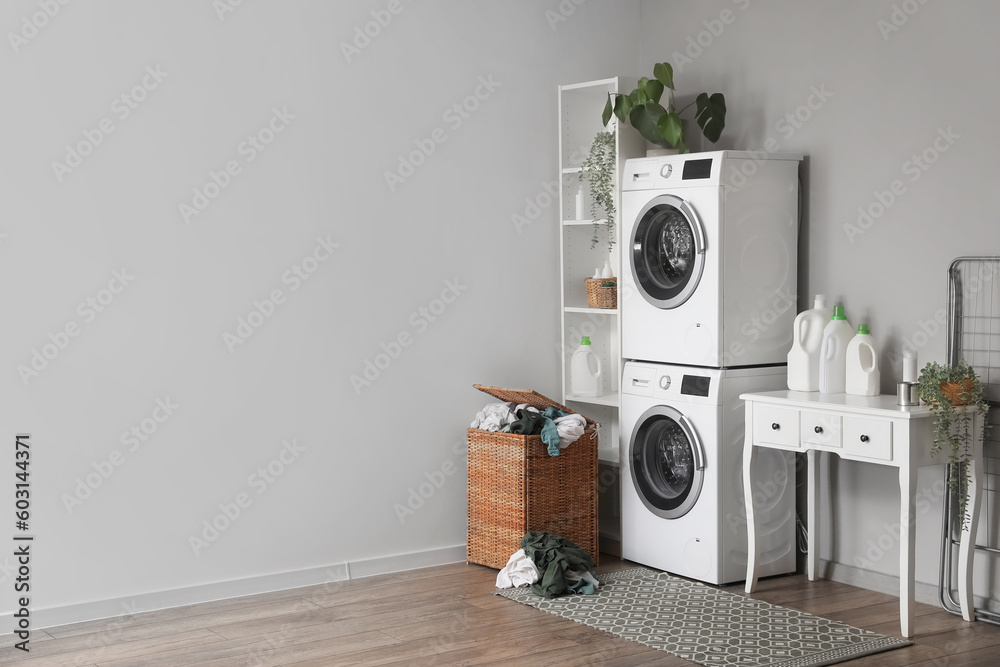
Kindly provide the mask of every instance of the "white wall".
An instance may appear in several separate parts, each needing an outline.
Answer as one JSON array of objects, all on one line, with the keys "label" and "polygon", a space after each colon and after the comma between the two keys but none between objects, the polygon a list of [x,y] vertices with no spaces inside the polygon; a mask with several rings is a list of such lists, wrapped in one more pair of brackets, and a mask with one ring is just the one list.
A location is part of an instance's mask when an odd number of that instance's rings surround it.
[{"label": "white wall", "polygon": [[[3,502],[12,509],[13,433],[32,435],[32,605],[39,611],[165,591],[425,551],[452,557],[465,538],[464,428],[487,399],[472,383],[527,387],[558,396],[558,226],[552,205],[519,234],[512,222],[556,175],[556,85],[636,71],[639,2],[563,3],[548,1],[246,2],[219,14],[223,1],[142,2],[77,0],[25,30],[40,5],[19,0],[4,4],[0,26],[27,39],[8,38],[0,64],[3,83],[0,275],[5,320],[0,400],[6,456]],[[228,345],[224,336],[276,289],[284,299],[244,343]],[[189,541],[241,494],[250,502],[228,528],[196,555]],[[402,523],[394,506],[447,465],[458,471]],[[180,208],[231,161],[237,171],[202,211],[186,220]],[[52,166],[103,122],[108,134],[61,180]],[[350,381],[400,335],[408,343],[371,384],[356,389]],[[439,142],[413,173],[391,190],[384,174],[433,136]],[[339,246],[305,263],[315,273],[299,284],[288,272],[313,254],[319,237]],[[373,13],[391,21],[355,53],[342,51],[366,25],[374,34]],[[149,89],[128,116],[117,99],[145,79]],[[122,432],[142,423],[152,434],[136,446],[122,441]],[[268,145],[251,160],[246,138],[262,130]],[[271,137],[266,130],[276,109],[291,115]],[[82,502],[66,503],[89,478],[95,487]],[[281,474],[262,484],[255,471],[270,464]],[[34,350],[51,356],[29,374]],[[10,594],[0,596],[0,614],[14,606]],[[104,299],[101,312],[89,310],[87,298]],[[0,573],[9,591],[11,556]],[[156,409],[158,400],[175,404],[171,415]],[[466,103],[466,118],[449,110]],[[302,450],[281,452],[293,440]]]},{"label": "white wall", "polygon": [[[1000,97],[995,85],[1000,48],[993,29],[1000,19],[1000,5],[986,0],[953,3],[906,0],[717,0],[701,2],[645,0],[642,4],[642,72],[649,73],[655,61],[672,61],[680,98],[704,91],[725,93],[728,107],[727,128],[717,147],[760,150],[766,145],[809,156],[803,174],[806,195],[799,286],[799,308],[811,306],[811,294],[824,293],[844,304],[851,323],[868,322],[880,344],[882,391],[891,394],[902,373],[898,353],[904,339],[918,347],[920,363],[944,360],[947,336],[935,317],[944,318],[948,264],[962,255],[1000,255],[995,216],[1000,196],[993,182],[1000,139],[995,113]],[[833,527],[820,556],[874,574],[898,575],[897,480],[893,471],[845,462],[834,470]],[[917,581],[937,584],[941,489],[936,469],[921,471],[918,492],[927,502],[918,504]],[[976,594],[997,598],[994,562],[979,558]],[[996,495],[990,491],[984,500],[996,525]],[[873,219],[859,221],[859,208],[872,211]],[[927,164],[920,168],[914,159],[926,153]]]}]

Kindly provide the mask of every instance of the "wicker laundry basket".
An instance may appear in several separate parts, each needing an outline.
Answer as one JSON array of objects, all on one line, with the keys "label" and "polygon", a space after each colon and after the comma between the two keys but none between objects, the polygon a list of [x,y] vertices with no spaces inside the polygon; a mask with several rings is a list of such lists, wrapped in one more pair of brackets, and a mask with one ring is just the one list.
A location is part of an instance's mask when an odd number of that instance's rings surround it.
[{"label": "wicker laundry basket", "polygon": [[[540,437],[468,428],[468,516],[467,561],[500,570],[520,547],[521,538],[528,531],[543,531],[559,535],[577,544],[598,561],[598,424],[585,417],[587,424],[584,435],[552,458]],[[534,391],[473,385],[478,389],[505,402],[526,403],[542,409],[552,406],[568,412],[575,412]]]}]

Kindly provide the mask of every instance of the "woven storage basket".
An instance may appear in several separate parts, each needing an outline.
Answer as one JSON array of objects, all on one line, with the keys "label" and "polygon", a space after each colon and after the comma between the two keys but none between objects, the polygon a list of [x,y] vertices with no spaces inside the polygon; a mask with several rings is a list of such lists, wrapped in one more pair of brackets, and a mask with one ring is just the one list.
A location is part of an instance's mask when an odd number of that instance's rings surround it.
[{"label": "woven storage basket", "polygon": [[[505,566],[510,556],[521,548],[520,541],[527,531],[543,531],[559,535],[575,543],[598,561],[598,447],[597,424],[588,418],[584,435],[553,458],[539,437],[468,428],[468,515],[467,562],[499,569]],[[526,403],[542,409],[552,406],[568,412],[575,412],[534,391],[473,385],[478,389],[505,402]]]},{"label": "woven storage basket", "polygon": [[[617,278],[600,279],[587,278],[585,281],[586,292],[589,307],[596,308],[613,309],[617,307]],[[610,287],[602,287],[601,284],[608,281],[614,281],[616,286]]]},{"label": "woven storage basket", "polygon": [[971,396],[974,386],[972,378],[964,378],[959,382],[941,382],[941,388],[942,392],[946,398],[950,401],[953,406],[958,406],[967,405]]}]

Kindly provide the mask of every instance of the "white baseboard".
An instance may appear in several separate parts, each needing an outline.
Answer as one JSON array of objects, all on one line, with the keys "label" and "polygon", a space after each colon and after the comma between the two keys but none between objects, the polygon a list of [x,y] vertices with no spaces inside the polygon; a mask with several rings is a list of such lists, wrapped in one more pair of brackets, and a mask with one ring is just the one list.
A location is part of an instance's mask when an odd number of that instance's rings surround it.
[{"label": "white baseboard", "polygon": [[[849,565],[819,559],[819,577],[858,587],[899,597],[899,576],[891,575],[866,570]],[[914,587],[914,597],[916,602],[927,604],[937,607],[941,606],[938,594],[938,586],[916,581]],[[974,603],[976,608],[997,611],[996,605],[992,600],[978,596],[974,596]]]},{"label": "white baseboard", "polygon": [[466,561],[466,545],[462,544],[438,549],[347,562],[335,563],[327,566],[219,582],[113,599],[47,608],[31,609],[32,629],[40,629],[73,623],[145,612],[218,600],[347,580]]}]

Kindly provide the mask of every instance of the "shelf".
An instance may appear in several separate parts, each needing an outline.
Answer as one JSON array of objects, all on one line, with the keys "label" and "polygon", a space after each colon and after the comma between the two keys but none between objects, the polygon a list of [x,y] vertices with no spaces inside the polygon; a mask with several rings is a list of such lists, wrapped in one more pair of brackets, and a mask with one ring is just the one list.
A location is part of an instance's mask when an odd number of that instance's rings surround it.
[{"label": "shelf", "polygon": [[614,87],[618,85],[618,78],[607,78],[603,79],[595,80],[573,84],[561,85],[562,91],[574,90],[597,87]]},{"label": "shelf", "polygon": [[598,457],[599,463],[611,466],[616,468],[620,468],[619,450],[617,448],[611,449],[604,449],[600,448],[600,444],[599,442]]},{"label": "shelf", "polygon": [[602,225],[607,223],[606,219],[591,220],[591,219],[580,220],[574,219],[563,220],[563,226],[589,226],[595,224]]},{"label": "shelf", "polygon": [[596,314],[603,314],[618,315],[619,312],[617,308],[614,309],[606,308],[576,307],[570,306],[564,307],[564,312],[569,313]]},{"label": "shelf", "polygon": [[582,167],[573,167],[569,168],[562,168],[562,174],[576,174],[582,171]]},{"label": "shelf", "polygon": [[597,397],[583,397],[566,394],[565,400],[569,401],[614,407],[619,407],[619,400],[616,391],[616,395],[608,395]]}]

